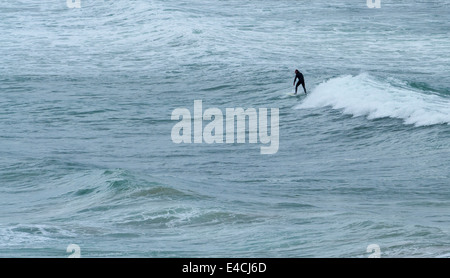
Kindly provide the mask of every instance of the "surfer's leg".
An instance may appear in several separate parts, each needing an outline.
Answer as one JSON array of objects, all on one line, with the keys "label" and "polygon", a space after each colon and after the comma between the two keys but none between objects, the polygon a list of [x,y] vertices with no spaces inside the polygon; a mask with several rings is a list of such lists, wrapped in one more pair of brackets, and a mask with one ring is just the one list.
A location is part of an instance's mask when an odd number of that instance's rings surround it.
[{"label": "surfer's leg", "polygon": [[302,82],[298,81],[295,88],[295,94],[297,94],[297,90],[299,86],[301,83]]},{"label": "surfer's leg", "polygon": [[305,94],[307,94],[305,86],[305,82],[303,80],[302,84]]}]

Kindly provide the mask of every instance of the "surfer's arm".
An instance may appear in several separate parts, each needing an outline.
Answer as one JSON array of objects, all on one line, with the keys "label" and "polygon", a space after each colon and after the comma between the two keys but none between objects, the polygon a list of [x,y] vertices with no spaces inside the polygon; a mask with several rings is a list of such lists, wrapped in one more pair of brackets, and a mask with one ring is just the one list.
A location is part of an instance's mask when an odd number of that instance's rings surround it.
[{"label": "surfer's arm", "polygon": [[295,76],[293,84],[295,87],[295,83],[297,79],[297,76]]}]

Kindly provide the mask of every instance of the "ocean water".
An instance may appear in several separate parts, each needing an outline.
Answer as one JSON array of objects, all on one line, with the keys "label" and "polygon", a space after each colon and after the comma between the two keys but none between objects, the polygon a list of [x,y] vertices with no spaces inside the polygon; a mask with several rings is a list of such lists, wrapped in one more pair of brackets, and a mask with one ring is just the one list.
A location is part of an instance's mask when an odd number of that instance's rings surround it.
[{"label": "ocean water", "polygon": [[[365,0],[330,1],[170,0],[103,1],[81,0],[81,8],[68,8],[65,1],[0,1],[0,257],[68,257],[67,246],[77,244],[82,257],[368,257],[367,246],[378,244],[381,257],[450,257],[450,29],[448,0],[381,0],[381,8],[368,8]],[[277,154],[265,155],[260,153],[261,144],[240,143],[228,144],[175,144],[170,136],[176,121],[170,119],[175,108],[194,110],[194,100],[202,100],[203,108],[279,108],[279,148]],[[297,98],[290,97],[296,67],[304,74],[309,95]]]}]

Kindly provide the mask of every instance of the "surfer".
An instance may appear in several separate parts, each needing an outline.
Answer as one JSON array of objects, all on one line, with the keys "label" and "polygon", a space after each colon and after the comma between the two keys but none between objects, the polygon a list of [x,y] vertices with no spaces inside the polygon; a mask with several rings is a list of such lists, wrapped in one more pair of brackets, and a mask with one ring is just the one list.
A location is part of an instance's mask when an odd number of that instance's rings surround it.
[{"label": "surfer", "polygon": [[303,74],[296,69],[295,71],[295,75],[296,75],[294,80],[294,84],[293,84],[294,86],[297,79],[298,77],[298,81],[297,84],[295,88],[295,94],[297,94],[297,90],[300,84],[301,84],[304,90],[305,94],[307,94],[305,86],[305,82],[304,79]]}]

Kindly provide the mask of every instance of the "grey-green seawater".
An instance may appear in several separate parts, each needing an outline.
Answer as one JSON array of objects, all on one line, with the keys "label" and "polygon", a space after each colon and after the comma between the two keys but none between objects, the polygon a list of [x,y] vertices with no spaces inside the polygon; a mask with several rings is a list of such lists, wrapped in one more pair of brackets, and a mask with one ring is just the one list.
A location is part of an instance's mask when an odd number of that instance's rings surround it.
[{"label": "grey-green seawater", "polygon": [[[450,257],[450,75],[449,5],[447,1],[381,1],[381,9],[368,9],[365,0],[333,1],[220,1],[204,0],[104,1],[82,0],[80,9],[69,9],[64,1],[1,1],[0,7],[0,257],[67,257],[68,244],[80,245],[81,257],[369,257],[366,248],[371,244],[378,244],[382,257]],[[204,108],[279,108],[279,151],[273,155],[261,155],[260,144],[174,144],[170,132],[177,121],[170,120],[175,108],[186,108],[193,112],[194,100],[202,100]],[[309,95],[301,98],[289,98],[296,67],[304,74]]]}]

